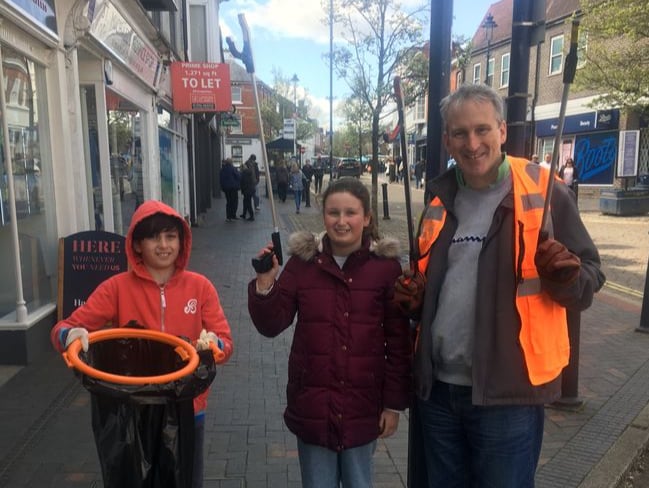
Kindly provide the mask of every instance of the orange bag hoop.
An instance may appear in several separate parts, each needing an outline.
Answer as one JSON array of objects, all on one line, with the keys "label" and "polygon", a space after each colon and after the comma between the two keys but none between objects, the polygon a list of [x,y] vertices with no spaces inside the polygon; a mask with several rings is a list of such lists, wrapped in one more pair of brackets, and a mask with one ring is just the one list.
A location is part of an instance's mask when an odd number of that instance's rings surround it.
[{"label": "orange bag hoop", "polygon": [[88,333],[89,344],[114,339],[123,339],[127,338],[148,339],[156,341],[176,347],[175,352],[184,360],[188,360],[187,365],[180,369],[171,373],[154,376],[127,376],[108,373],[89,366],[78,357],[82,347],[80,339],[74,340],[63,354],[64,359],[69,368],[73,368],[86,375],[99,380],[118,384],[129,385],[162,384],[178,380],[194,372],[199,364],[199,356],[193,345],[181,338],[157,330],[125,328],[105,329]]}]

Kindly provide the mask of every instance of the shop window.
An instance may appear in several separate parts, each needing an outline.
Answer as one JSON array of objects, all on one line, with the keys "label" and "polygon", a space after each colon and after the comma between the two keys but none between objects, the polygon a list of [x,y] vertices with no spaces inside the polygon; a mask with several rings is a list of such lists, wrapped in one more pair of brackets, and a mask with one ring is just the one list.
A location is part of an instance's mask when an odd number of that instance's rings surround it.
[{"label": "shop window", "polygon": [[110,157],[110,170],[114,226],[114,231],[119,234],[126,235],[134,210],[143,202],[143,193],[144,183],[143,179],[142,142],[141,136],[143,132],[142,122],[143,118],[138,108],[127,100],[108,89],[106,89],[106,102],[108,110],[108,137]]},{"label": "shop window", "polygon": [[[6,114],[0,114],[0,118],[5,116],[9,131],[9,142],[0,136],[0,248],[4,250],[0,255],[0,268],[7,271],[0,276],[0,317],[12,318],[19,298],[26,302],[27,311],[30,312],[53,301],[56,287],[56,253],[57,233],[55,227],[55,208],[53,199],[51,155],[47,125],[47,101],[44,69],[12,49],[2,45],[2,72],[6,97]],[[22,285],[20,290],[14,273],[17,250],[20,254],[20,274]],[[5,159],[5,145],[7,141],[11,160],[9,165]],[[16,220],[12,221],[14,208]]]},{"label": "shop window", "polygon": [[170,206],[174,207],[174,168],[173,133],[166,129],[159,127],[159,140],[160,162],[161,188],[161,200]]}]

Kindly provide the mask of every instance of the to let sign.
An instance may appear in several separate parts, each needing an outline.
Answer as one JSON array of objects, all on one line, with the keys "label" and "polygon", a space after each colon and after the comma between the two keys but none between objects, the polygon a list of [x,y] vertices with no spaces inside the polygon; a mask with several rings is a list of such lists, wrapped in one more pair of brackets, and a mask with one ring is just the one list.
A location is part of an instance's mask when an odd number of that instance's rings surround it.
[{"label": "to let sign", "polygon": [[172,62],[171,68],[173,110],[179,112],[217,112],[230,111],[232,104],[231,96],[230,73],[229,66],[224,63],[192,62]]}]

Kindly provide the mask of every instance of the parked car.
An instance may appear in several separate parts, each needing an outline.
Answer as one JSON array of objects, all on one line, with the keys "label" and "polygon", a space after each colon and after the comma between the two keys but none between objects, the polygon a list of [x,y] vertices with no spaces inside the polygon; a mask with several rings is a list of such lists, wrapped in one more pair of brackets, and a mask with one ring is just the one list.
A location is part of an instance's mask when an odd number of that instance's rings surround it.
[{"label": "parked car", "polygon": [[362,169],[361,164],[359,160],[354,158],[343,158],[340,162],[338,166],[338,177],[346,177],[344,176],[360,178],[362,173]]}]

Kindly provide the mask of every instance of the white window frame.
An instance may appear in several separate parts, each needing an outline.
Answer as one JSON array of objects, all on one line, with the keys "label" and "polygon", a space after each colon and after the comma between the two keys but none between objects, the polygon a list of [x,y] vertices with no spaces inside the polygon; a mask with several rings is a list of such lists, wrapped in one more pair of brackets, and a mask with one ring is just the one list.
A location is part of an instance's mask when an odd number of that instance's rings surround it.
[{"label": "white window frame", "polygon": [[232,103],[235,104],[242,104],[242,87],[237,85],[232,85],[231,87],[231,91]]},{"label": "white window frame", "polygon": [[242,123],[242,119],[241,114],[237,113],[235,113],[230,115],[233,115],[238,121],[238,125],[236,125],[230,126],[231,134],[242,134],[243,132]]},{"label": "white window frame", "polygon": [[481,82],[481,63],[475,63],[473,67],[473,84],[480,84]]},{"label": "white window frame", "polygon": [[495,58],[490,58],[487,63],[486,84],[489,86],[494,86],[494,82],[493,84],[494,79],[495,63]]},{"label": "white window frame", "polygon": [[585,65],[587,61],[586,56],[588,45],[588,31],[583,31],[585,32],[580,33],[578,41],[577,54],[578,58],[577,59],[577,69],[581,68]]},{"label": "white window frame", "polygon": [[[550,42],[549,61],[549,75],[554,75],[562,73],[563,67],[564,35],[562,34],[551,38]],[[558,60],[558,68],[553,70],[553,61]],[[559,47],[556,45],[560,43]]]},{"label": "white window frame", "polygon": [[501,60],[500,83],[500,88],[504,88],[509,86],[510,62],[510,53],[502,54]]}]

